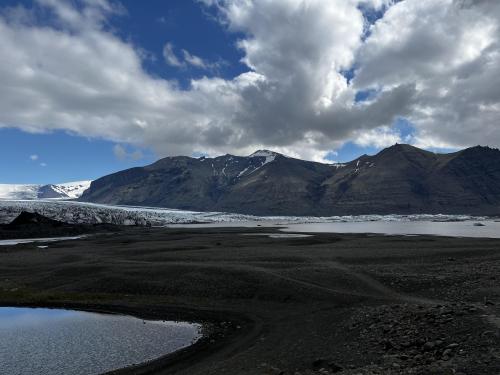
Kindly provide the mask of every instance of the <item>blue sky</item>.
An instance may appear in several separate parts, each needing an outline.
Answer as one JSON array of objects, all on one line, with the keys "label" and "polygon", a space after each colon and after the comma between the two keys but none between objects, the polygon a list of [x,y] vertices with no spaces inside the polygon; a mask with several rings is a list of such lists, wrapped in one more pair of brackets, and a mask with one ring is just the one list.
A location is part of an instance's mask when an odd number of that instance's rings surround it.
[{"label": "blue sky", "polygon": [[[143,157],[137,161],[132,157],[120,158],[116,156],[113,148],[115,143],[99,139],[74,136],[62,131],[43,134],[34,134],[26,133],[16,129],[0,129],[1,142],[0,157],[4,162],[0,164],[1,183],[58,183],[91,179],[97,178],[107,174],[127,168],[144,165],[153,162],[156,158],[151,151],[143,150]],[[129,148],[128,153],[134,152]]]},{"label": "blue sky", "polygon": [[[440,152],[478,144],[500,146],[498,87],[499,65],[491,63],[497,55],[500,6],[481,3],[462,10],[453,2],[405,0],[263,1],[240,2],[204,0],[150,0],[146,3],[133,0],[0,0],[0,43],[8,52],[0,56],[0,159],[0,183],[55,183],[96,178],[126,168],[148,164],[168,155],[218,155],[228,153],[246,155],[261,147],[310,160],[346,162],[364,154],[373,154],[397,141]],[[426,28],[423,21],[440,26],[435,29]],[[436,68],[446,66],[446,73]]]}]

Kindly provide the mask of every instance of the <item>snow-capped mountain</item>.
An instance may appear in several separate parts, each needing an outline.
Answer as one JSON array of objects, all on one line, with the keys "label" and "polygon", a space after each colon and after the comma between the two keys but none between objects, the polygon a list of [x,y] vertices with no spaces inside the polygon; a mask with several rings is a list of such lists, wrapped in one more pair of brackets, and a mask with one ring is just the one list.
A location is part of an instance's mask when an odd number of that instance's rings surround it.
[{"label": "snow-capped mountain", "polygon": [[91,181],[78,181],[59,184],[49,184],[45,185],[37,184],[0,184],[0,199],[16,200],[18,199],[22,200],[26,199],[30,200],[35,199],[75,199],[80,197],[85,190],[89,188]]}]

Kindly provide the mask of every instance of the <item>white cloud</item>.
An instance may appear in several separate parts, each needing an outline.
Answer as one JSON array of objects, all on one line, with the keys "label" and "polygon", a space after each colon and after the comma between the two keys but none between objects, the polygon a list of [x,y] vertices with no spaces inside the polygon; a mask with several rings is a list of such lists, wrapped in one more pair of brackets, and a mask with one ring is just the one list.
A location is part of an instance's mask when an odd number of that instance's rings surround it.
[{"label": "white cloud", "polygon": [[[393,4],[388,0],[203,0],[204,6],[216,8],[221,26],[242,36],[238,44],[248,71],[233,79],[205,78],[192,80],[189,89],[182,90],[173,82],[149,75],[142,67],[143,52],[104,27],[112,16],[124,11],[106,0],[79,0],[79,6],[60,0],[38,0],[40,5],[51,12],[52,17],[43,23],[18,11],[16,16],[0,16],[0,48],[5,51],[0,58],[0,127],[15,126],[28,131],[46,131],[61,129],[86,136],[107,138],[121,144],[151,147],[161,155],[186,154],[199,150],[211,155],[229,152],[246,154],[259,147],[274,148],[298,156],[318,160],[329,150],[336,149],[349,139],[360,144],[385,145],[398,137],[389,127],[397,117],[406,117],[415,123],[418,139],[455,145],[485,143],[500,146],[499,40],[500,7],[495,1],[407,0]],[[166,62],[175,67],[213,68],[213,64],[183,49],[167,43],[163,51]],[[373,27],[365,42],[366,23],[359,5],[389,8]],[[356,91],[376,87],[378,95],[365,102],[355,103]],[[342,73],[358,66],[356,79],[350,83]]]},{"label": "white cloud", "polygon": [[173,66],[179,68],[185,68],[189,66],[204,70],[215,70],[219,68],[224,62],[210,62],[205,60],[200,57],[190,53],[190,52],[185,49],[181,49],[181,58],[175,53],[175,49],[172,43],[165,43],[163,50],[163,54],[165,61],[168,65]]},{"label": "white cloud", "polygon": [[113,148],[113,152],[116,158],[117,158],[121,160],[125,159],[127,155],[127,152],[123,146],[119,145],[115,145]]},{"label": "white cloud", "polygon": [[43,162],[39,164],[41,165],[39,166],[43,167],[47,167],[47,163]]},{"label": "white cloud", "polygon": [[378,148],[384,148],[395,144],[396,143],[404,143],[399,132],[386,126],[381,126],[383,127],[376,128],[369,131],[360,132],[359,136],[354,139],[354,143],[358,145],[363,147],[367,147],[372,146]]},{"label": "white cloud", "polygon": [[39,159],[39,156],[37,154],[33,154],[31,155],[30,156],[30,160],[35,161]]},{"label": "white cloud", "polygon": [[139,160],[143,158],[144,157],[143,153],[139,150],[137,150],[132,152],[128,152],[126,148],[122,145],[116,144],[113,148],[113,152],[116,158],[120,160]]},{"label": "white cloud", "polygon": [[406,0],[393,6],[372,28],[370,36],[359,52],[359,69],[354,82],[357,88],[376,87],[388,88],[403,83],[414,83],[417,90],[408,118],[415,124],[417,131],[415,144],[426,147],[460,147],[478,144],[489,144],[500,147],[500,66],[498,62],[500,58],[500,2],[479,0]]},{"label": "white cloud", "polygon": [[190,54],[189,52],[183,49],[182,51],[185,62],[189,64],[190,65],[200,68],[206,69],[207,67],[207,63],[201,58],[195,55]]},{"label": "white cloud", "polygon": [[163,50],[163,54],[164,58],[167,63],[168,64],[175,67],[181,67],[185,65],[177,56],[174,51],[174,46],[170,43],[166,43],[164,46]]}]

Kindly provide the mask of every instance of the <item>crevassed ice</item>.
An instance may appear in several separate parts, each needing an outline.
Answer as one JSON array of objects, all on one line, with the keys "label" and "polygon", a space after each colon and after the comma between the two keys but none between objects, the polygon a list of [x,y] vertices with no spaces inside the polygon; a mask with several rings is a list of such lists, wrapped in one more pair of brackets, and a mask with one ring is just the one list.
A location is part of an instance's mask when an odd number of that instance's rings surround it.
[{"label": "crevassed ice", "polygon": [[71,201],[37,200],[1,200],[0,205],[0,223],[7,223],[11,221],[22,211],[36,212],[53,219],[71,223],[108,223],[120,225],[151,225],[158,226],[172,224],[183,224],[197,222],[211,223],[228,222],[272,222],[277,224],[298,223],[341,222],[386,221],[451,221],[486,220],[486,217],[475,217],[467,215],[428,215],[424,214],[410,215],[368,215],[320,217],[306,216],[268,216],[264,217],[222,212],[206,212],[188,211],[164,208],[121,206],[106,205]]}]

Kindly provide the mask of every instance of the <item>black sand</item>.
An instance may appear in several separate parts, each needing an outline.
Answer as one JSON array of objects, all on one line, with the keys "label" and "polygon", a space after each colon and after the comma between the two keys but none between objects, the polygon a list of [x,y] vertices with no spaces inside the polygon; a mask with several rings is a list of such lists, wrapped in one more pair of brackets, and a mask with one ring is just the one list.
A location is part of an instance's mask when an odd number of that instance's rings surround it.
[{"label": "black sand", "polygon": [[195,346],[150,364],[122,371],[126,373],[179,374],[469,374],[500,374],[500,240],[451,238],[422,236],[418,237],[318,234],[308,238],[288,239],[273,239],[262,236],[240,235],[260,231],[256,229],[176,229],[130,228],[115,234],[98,234],[82,240],[54,243],[41,251],[34,243],[0,248],[0,303],[4,305],[60,306],[94,310],[128,313],[148,318],[193,320],[207,323],[207,337]]}]

